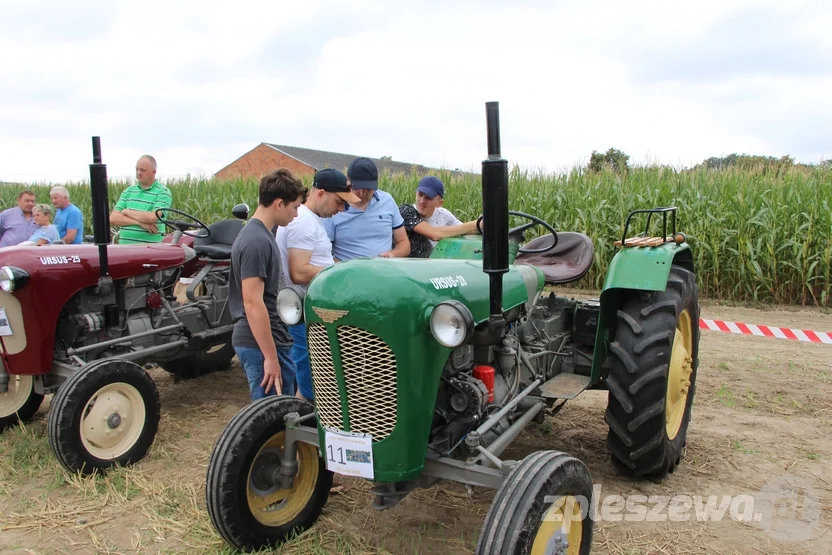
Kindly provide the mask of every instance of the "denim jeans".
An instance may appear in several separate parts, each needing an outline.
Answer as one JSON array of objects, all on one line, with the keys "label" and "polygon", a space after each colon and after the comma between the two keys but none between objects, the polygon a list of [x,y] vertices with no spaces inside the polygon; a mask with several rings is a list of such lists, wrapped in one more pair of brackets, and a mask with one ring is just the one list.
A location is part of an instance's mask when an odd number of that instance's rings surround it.
[{"label": "denim jeans", "polygon": [[[264,364],[265,358],[259,348],[235,346],[234,349],[248,379],[252,402],[266,396],[276,395],[275,387],[271,388],[267,395],[261,384],[264,377]],[[282,384],[281,394],[291,396],[295,394],[296,367],[290,355],[290,347],[277,347],[278,360],[281,368]]]},{"label": "denim jeans", "polygon": [[296,372],[298,389],[303,397],[310,401],[314,401],[314,397],[306,333],[306,323],[300,323],[288,327],[290,335],[292,336],[294,341],[291,350],[291,357],[296,366]]}]

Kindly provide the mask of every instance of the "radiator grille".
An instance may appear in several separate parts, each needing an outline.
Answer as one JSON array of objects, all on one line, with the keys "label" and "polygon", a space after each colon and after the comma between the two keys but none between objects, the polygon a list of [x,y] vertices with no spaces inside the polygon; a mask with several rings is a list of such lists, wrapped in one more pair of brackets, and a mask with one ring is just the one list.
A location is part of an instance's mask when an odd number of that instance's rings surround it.
[{"label": "radiator grille", "polygon": [[307,327],[308,345],[317,412],[323,426],[328,428],[343,429],[343,422],[339,391],[332,358],[332,354],[325,326],[321,323],[310,323]]},{"label": "radiator grille", "polygon": [[337,332],[347,393],[350,427],[352,432],[371,434],[374,442],[382,440],[393,431],[397,420],[397,376],[395,356],[387,344],[372,333],[350,326],[339,326]]}]

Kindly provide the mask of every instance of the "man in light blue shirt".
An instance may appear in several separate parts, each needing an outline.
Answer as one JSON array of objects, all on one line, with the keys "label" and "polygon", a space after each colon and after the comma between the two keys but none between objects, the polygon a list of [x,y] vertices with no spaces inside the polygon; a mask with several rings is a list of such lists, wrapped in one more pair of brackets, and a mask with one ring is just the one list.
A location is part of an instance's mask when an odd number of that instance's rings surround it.
[{"label": "man in light blue shirt", "polygon": [[27,240],[35,231],[38,227],[33,218],[32,211],[36,203],[36,198],[35,193],[30,190],[22,190],[18,196],[18,205],[0,212],[0,247],[17,245]]},{"label": "man in light blue shirt", "polygon": [[410,244],[404,226],[404,221],[392,196],[388,193],[378,190],[378,170],[370,158],[360,157],[352,161],[348,167],[347,176],[353,193],[360,199],[359,203],[350,204],[346,210],[321,221],[333,246],[332,253],[335,261],[346,261],[354,258],[375,257],[408,257],[410,253]]},{"label": "man in light blue shirt", "polygon": [[54,224],[58,231],[61,240],[67,244],[81,244],[83,240],[84,230],[84,218],[80,209],[69,201],[69,193],[65,187],[59,186],[51,188],[50,195],[50,199],[53,205],[56,209]]}]

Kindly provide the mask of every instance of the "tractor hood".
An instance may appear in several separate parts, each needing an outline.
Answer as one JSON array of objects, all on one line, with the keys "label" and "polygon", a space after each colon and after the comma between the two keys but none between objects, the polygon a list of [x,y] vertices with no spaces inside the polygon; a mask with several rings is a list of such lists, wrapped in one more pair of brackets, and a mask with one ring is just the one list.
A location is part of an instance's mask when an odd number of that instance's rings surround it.
[{"label": "tractor hood", "polygon": [[[471,312],[477,325],[489,318],[489,276],[483,272],[481,260],[406,259],[374,259],[358,259],[336,264],[321,272],[310,284],[304,302],[304,317],[307,322],[329,322],[339,314],[338,325],[354,325],[373,332],[391,331],[390,326],[411,328],[418,321],[416,328],[427,329],[429,313],[440,302],[455,300],[465,304]],[[533,299],[544,286],[543,273],[531,266],[517,265],[510,268],[503,278],[503,309],[508,310]]]},{"label": "tractor hood", "polygon": [[[79,290],[97,285],[100,274],[98,245],[86,243],[77,245],[16,246],[0,248],[0,267],[18,276],[12,292],[0,291],[0,303],[11,323],[15,337],[5,337],[6,351],[4,361],[9,372],[40,374],[51,370],[56,326],[60,314],[69,299]],[[193,256],[193,250],[182,246],[167,244],[149,244],[145,245],[108,245],[109,263],[109,276],[117,280],[178,266]]]}]

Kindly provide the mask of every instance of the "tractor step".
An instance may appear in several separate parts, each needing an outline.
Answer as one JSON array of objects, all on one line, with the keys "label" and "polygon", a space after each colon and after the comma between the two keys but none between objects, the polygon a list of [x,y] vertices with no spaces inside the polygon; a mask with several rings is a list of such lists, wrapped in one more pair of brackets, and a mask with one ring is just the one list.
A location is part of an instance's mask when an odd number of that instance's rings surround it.
[{"label": "tractor step", "polygon": [[570,373],[563,373],[557,375],[545,383],[541,387],[542,393],[542,397],[549,399],[572,399],[585,390],[590,384],[591,380],[589,376]]}]

